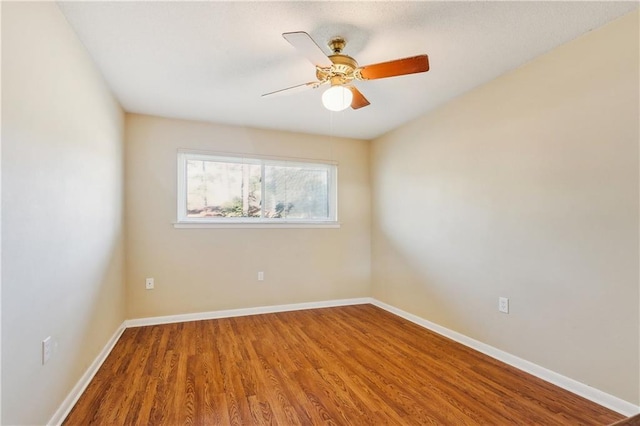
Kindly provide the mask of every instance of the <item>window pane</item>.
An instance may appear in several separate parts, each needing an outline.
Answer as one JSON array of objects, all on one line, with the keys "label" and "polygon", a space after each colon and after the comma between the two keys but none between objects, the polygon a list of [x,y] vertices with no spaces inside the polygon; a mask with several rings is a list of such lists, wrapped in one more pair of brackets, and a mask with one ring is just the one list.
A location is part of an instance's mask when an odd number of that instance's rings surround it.
[{"label": "window pane", "polygon": [[265,218],[311,219],[329,219],[328,188],[329,178],[327,169],[323,167],[307,167],[273,166],[266,165],[265,170]]},{"label": "window pane", "polygon": [[178,153],[178,221],[197,223],[242,223],[246,222],[257,223],[264,222],[273,223],[291,221],[303,223],[336,221],[336,166],[324,163],[243,157],[211,155],[203,153]]},{"label": "window pane", "polygon": [[261,179],[261,169],[259,165],[253,164],[234,163],[197,160],[186,160],[186,189],[187,217],[260,217]]}]

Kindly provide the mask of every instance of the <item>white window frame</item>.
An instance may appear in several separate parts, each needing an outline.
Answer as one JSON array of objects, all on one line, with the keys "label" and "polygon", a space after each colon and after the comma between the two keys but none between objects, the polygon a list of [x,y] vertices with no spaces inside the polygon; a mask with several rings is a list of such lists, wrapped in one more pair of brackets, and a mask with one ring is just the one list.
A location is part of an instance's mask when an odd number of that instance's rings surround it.
[{"label": "white window frame", "polygon": [[[210,152],[187,150],[180,149],[177,154],[177,220],[173,227],[180,228],[340,228],[337,216],[337,163],[331,161],[311,160],[295,158],[278,157]],[[312,220],[289,218],[263,218],[233,217],[229,218],[193,217],[187,217],[187,195],[186,190],[187,186],[186,165],[188,160],[199,160],[242,163],[251,164],[270,165],[303,166],[311,165],[323,167],[328,171],[328,202],[329,214],[327,219],[316,219]],[[264,178],[262,194],[264,195]]]}]

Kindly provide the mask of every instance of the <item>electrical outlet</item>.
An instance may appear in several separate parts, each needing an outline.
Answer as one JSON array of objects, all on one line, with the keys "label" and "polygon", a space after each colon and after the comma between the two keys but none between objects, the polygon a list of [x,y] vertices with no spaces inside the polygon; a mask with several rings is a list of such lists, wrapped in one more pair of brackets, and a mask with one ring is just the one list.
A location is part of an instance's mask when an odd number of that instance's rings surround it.
[{"label": "electrical outlet", "polygon": [[259,271],[258,274],[258,281],[264,281],[264,273],[263,271]]},{"label": "electrical outlet", "polygon": [[46,337],[42,342],[42,363],[43,365],[47,363],[51,357],[53,353],[53,341],[51,336]]},{"label": "electrical outlet", "polygon": [[503,313],[509,313],[509,299],[505,297],[499,297],[498,310]]},{"label": "electrical outlet", "polygon": [[146,278],[145,284],[145,288],[148,290],[150,290],[154,289],[154,278]]}]

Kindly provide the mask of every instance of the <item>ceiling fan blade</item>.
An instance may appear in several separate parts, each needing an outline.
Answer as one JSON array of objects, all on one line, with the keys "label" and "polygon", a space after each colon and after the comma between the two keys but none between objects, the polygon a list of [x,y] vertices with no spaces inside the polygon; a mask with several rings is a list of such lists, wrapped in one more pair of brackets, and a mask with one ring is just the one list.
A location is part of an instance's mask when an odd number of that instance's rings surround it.
[{"label": "ceiling fan blade", "polygon": [[311,61],[316,66],[325,68],[333,66],[333,63],[311,37],[305,32],[290,32],[288,33],[283,33],[283,37],[301,54]]},{"label": "ceiling fan blade", "polygon": [[355,110],[366,106],[370,105],[370,103],[358,89],[354,86],[348,86],[353,95],[353,98],[351,104],[351,108]]},{"label": "ceiling fan blade", "polygon": [[278,90],[261,95],[263,97],[269,96],[286,95],[298,93],[306,90],[312,88],[318,87],[322,83],[318,82],[309,82],[290,87]]},{"label": "ceiling fan blade", "polygon": [[428,55],[420,55],[418,56],[410,57],[377,64],[362,66],[359,70],[359,74],[363,80],[367,80],[378,79],[415,73],[425,72],[429,70]]}]

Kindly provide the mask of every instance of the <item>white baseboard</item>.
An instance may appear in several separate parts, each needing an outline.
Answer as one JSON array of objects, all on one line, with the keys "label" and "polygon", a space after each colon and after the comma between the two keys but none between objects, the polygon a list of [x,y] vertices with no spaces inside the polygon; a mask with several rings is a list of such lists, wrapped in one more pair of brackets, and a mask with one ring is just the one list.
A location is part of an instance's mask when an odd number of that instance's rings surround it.
[{"label": "white baseboard", "polygon": [[372,304],[412,322],[528,373],[626,416],[632,416],[640,413],[640,407],[599,390],[557,373],[459,333],[392,306],[370,297],[356,298],[258,307],[144,318],[133,319],[124,321],[67,397],[47,424],[52,425],[60,425],[69,413],[113,348],[126,328],[182,322],[243,316],[261,314],[363,304]]},{"label": "white baseboard", "polygon": [[582,383],[501,350],[439,325],[372,298],[372,304],[430,330],[514,367],[596,403],[626,416],[632,416],[640,413],[640,407],[631,403]]},{"label": "white baseboard", "polygon": [[343,299],[323,301],[281,305],[255,307],[196,313],[133,319],[125,321],[126,327],[134,327],[163,324],[192,321],[235,317],[271,313],[332,307],[373,303],[374,299],[367,297],[361,298]]},{"label": "white baseboard", "polygon": [[46,425],[61,425],[91,381],[108,356],[126,328],[124,321],[118,328],[98,355],[65,399]]}]

